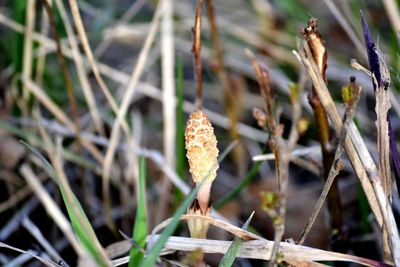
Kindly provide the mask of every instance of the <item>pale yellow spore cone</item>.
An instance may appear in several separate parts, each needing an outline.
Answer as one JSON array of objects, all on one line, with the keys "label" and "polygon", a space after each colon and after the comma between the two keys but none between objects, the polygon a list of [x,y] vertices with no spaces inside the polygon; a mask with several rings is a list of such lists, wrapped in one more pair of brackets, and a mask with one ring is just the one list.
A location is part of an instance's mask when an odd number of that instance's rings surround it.
[{"label": "pale yellow spore cone", "polygon": [[187,152],[186,156],[189,162],[190,172],[195,183],[199,183],[204,179],[204,184],[212,183],[216,176],[216,172],[219,167],[218,160],[217,160],[219,152],[217,148],[217,140],[212,126],[208,118],[204,112],[198,110],[191,113],[185,129],[185,145]]}]

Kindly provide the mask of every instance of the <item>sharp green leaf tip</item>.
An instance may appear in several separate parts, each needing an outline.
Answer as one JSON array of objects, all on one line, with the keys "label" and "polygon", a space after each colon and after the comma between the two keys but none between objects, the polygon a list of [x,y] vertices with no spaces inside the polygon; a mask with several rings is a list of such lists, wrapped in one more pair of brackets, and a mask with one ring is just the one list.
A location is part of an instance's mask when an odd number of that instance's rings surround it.
[{"label": "sharp green leaf tip", "polygon": [[[222,259],[219,265],[219,267],[228,267],[232,266],[240,250],[241,245],[243,242],[242,238],[236,237],[232,243],[228,250]],[[256,211],[253,211],[242,227],[243,230],[247,230],[248,227],[252,219],[255,212]]]}]

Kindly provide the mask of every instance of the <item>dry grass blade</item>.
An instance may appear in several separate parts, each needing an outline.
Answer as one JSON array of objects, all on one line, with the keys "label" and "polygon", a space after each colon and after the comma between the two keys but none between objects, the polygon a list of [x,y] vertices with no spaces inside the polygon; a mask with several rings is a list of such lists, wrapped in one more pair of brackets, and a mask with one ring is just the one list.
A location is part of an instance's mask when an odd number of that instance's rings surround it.
[{"label": "dry grass blade", "polygon": [[105,158],[102,177],[103,181],[103,192],[105,203],[105,211],[109,222],[110,220],[109,208],[110,204],[110,196],[109,187],[110,173],[116,148],[120,134],[120,125],[125,124],[125,116],[132,98],[135,92],[146,61],[146,59],[153,41],[157,32],[161,16],[165,7],[165,1],[163,0],[159,2],[159,3],[154,15],[149,33],[141,50],[136,64],[126,88],[120,108],[118,109],[117,116],[112,128],[110,140],[110,144],[108,147]]},{"label": "dry grass blade", "polygon": [[[283,261],[296,261],[301,262],[300,266],[304,266],[315,261],[344,261],[357,263],[366,266],[389,266],[379,262],[359,257],[317,249],[281,242],[280,245],[280,251],[282,251],[283,257]],[[184,237],[179,237],[171,236],[165,246],[165,250],[169,250],[170,252],[179,251],[193,251],[197,249],[200,249],[206,253],[212,253],[225,254],[233,241],[226,241],[203,239],[196,239]],[[270,260],[271,258],[271,253],[274,242],[263,239],[243,242],[239,252],[237,256],[243,258]]]},{"label": "dry grass blade", "polygon": [[[121,18],[116,21],[115,24],[117,24],[115,25],[128,23],[140,10],[147,2],[146,0],[140,0],[132,3],[131,5],[121,17]],[[112,39],[105,39],[97,46],[94,52],[95,56],[98,58],[106,52],[109,47],[112,43]]]},{"label": "dry grass blade", "polygon": [[[47,0],[43,0],[43,4],[49,18],[50,25],[52,30],[55,37],[56,45],[57,59],[62,71],[63,76],[67,93],[68,99],[70,106],[73,120],[74,124],[74,128],[76,132],[77,142],[79,146],[82,145],[81,136],[80,132],[81,132],[79,121],[79,115],[77,101],[75,97],[74,90],[71,77],[69,73],[67,64],[64,56],[62,52],[61,42],[59,33],[57,29],[56,24],[55,18],[53,14],[52,9]],[[24,77],[29,77],[28,75]]]},{"label": "dry grass blade", "polygon": [[[111,79],[123,85],[127,84],[130,76],[105,64],[94,62],[96,70]],[[244,123],[238,123],[238,130],[239,134],[247,138],[260,142],[264,142],[267,138],[267,134]],[[230,125],[230,120],[224,116],[216,112],[204,108],[203,111],[207,113],[210,119],[214,124],[226,129],[229,129]],[[162,100],[161,96],[162,94],[161,90],[147,84],[139,83],[138,90],[145,95],[160,101]],[[0,13],[0,23],[8,27],[17,32],[24,32],[24,27],[14,21],[9,19]],[[55,49],[55,42],[47,37],[40,34],[34,33],[33,35],[33,39],[51,49]],[[190,113],[195,109],[195,105],[185,99],[184,104],[184,111]],[[67,57],[72,57],[72,51],[67,47],[63,45],[63,51]],[[126,123],[124,120],[122,126],[126,134]],[[112,105],[113,111],[117,113],[117,107]],[[89,59],[90,65],[91,63]]]},{"label": "dry grass blade", "polygon": [[[100,87],[104,94],[113,111],[118,115],[118,106],[111,93],[104,81],[100,73],[98,65],[95,60],[86,35],[81,16],[80,15],[78,6],[76,0],[70,0],[69,2],[74,23],[79,36],[83,47],[90,65],[93,71],[94,75],[100,86]],[[128,142],[134,151],[133,145],[130,141],[130,131],[128,126],[125,120],[123,120],[121,125],[128,139]]]},{"label": "dry grass blade", "polygon": [[[161,26],[161,46],[162,68],[162,87],[163,95],[162,93],[163,115],[163,145],[165,158],[167,163],[171,168],[175,169],[176,163],[176,144],[175,140],[176,134],[176,113],[175,80],[174,76],[175,64],[174,59],[175,55],[174,50],[174,38],[173,5],[173,1],[169,0],[166,0]],[[165,193],[161,195],[158,216],[160,220],[166,218],[165,213],[168,202],[167,200],[170,196],[169,192],[171,191],[171,181],[165,176],[162,184],[162,188]]]},{"label": "dry grass blade", "polygon": [[102,90],[114,112],[117,112],[118,106],[110,92],[101,76],[96,63],[91,49],[86,34],[82,20],[76,0],[69,0],[69,2],[74,23],[79,36],[86,54],[95,76]]},{"label": "dry grass blade", "polygon": [[[291,262],[299,264],[298,266],[321,266],[315,264],[315,261],[344,261],[357,263],[364,266],[377,267],[390,266],[379,262],[355,256],[343,254],[302,246],[281,242],[280,245],[280,249],[284,256],[283,261]],[[226,241],[203,239],[196,239],[192,238],[171,236],[168,240],[163,251],[160,253],[163,255],[174,253],[176,251],[195,251],[200,249],[206,253],[219,254],[226,254],[232,242],[233,241]],[[267,260],[271,260],[270,256],[274,242],[263,239],[243,242],[239,252],[237,256],[243,258]],[[127,262],[128,257],[113,260],[113,266],[118,266]],[[156,235],[156,240],[160,235]]]},{"label": "dry grass blade", "polygon": [[[180,219],[186,220],[195,218],[205,220],[215,226],[231,233],[238,237],[248,241],[243,243],[239,253],[238,257],[258,259],[270,260],[272,249],[274,242],[266,240],[247,231],[223,221],[211,217],[199,215],[183,215]],[[344,261],[355,262],[367,266],[383,266],[385,265],[375,261],[354,256],[305,247],[283,242],[280,242],[280,250],[284,256],[284,260],[305,262],[320,261]],[[175,252],[173,250],[184,251],[193,251],[199,248],[206,253],[216,253],[225,254],[232,242],[230,241],[223,241],[203,239],[197,239],[182,237],[175,237],[173,236],[168,239],[162,254]],[[153,235],[160,231],[168,225],[172,219],[168,219],[154,228],[152,235],[148,237],[156,240],[159,235]],[[124,241],[127,245],[130,241]],[[126,245],[119,244],[122,247]]]},{"label": "dry grass blade", "polygon": [[[95,77],[100,86],[100,87],[112,109],[115,114],[118,114],[118,105],[114,99],[103,79],[101,75],[88,41],[81,16],[79,10],[76,0],[69,0],[69,3],[74,23],[90,65],[93,71]],[[105,198],[104,202],[106,207],[104,207],[105,213],[106,221],[109,228],[116,232],[116,230],[112,221],[110,213],[110,203],[109,190],[108,186],[109,182],[110,171],[112,163],[113,153],[111,153],[102,161],[104,175],[103,180],[103,187],[105,187],[105,190],[103,190]],[[129,127],[125,120],[121,120],[121,125],[127,138],[131,151],[135,151],[135,147],[131,140],[130,136],[131,138]],[[107,152],[111,150],[108,148]]]},{"label": "dry grass blade", "polygon": [[68,40],[71,48],[72,56],[74,61],[78,76],[86,101],[88,104],[89,110],[94,122],[95,126],[97,130],[100,134],[104,135],[104,130],[99,112],[96,103],[90,83],[85,71],[83,62],[82,57],[79,51],[78,43],[75,36],[71,23],[69,19],[63,3],[61,0],[55,0],[57,6],[67,33]]},{"label": "dry grass blade", "polygon": [[[208,216],[189,214],[191,215],[187,214],[186,215],[182,215],[180,219],[182,220],[195,219],[200,219],[205,221],[209,223],[210,224],[222,229],[235,235],[245,240],[251,240],[260,239],[260,237],[247,231],[240,228],[222,220],[218,219]],[[153,229],[152,234],[153,235],[157,233],[166,227],[172,220],[172,218],[171,218],[164,221],[158,225]]]}]

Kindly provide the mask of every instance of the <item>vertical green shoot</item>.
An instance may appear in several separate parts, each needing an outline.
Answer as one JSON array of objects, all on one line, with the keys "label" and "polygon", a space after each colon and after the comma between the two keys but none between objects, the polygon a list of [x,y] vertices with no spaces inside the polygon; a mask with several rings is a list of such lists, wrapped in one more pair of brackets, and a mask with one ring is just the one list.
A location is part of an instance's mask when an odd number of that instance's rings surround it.
[{"label": "vertical green shoot", "polygon": [[[137,199],[137,205],[136,214],[132,238],[137,245],[144,248],[146,242],[146,238],[148,230],[147,227],[148,227],[147,222],[148,221],[146,199],[146,161],[144,157],[140,157],[139,182],[139,187]],[[143,252],[139,251],[134,247],[130,251],[129,267],[134,267],[139,266],[144,257]]]},{"label": "vertical green shoot", "polygon": [[[183,108],[183,99],[184,101],[183,92],[183,66],[182,59],[178,57],[176,61],[176,91],[177,95],[176,118],[176,149],[177,155],[176,162],[177,160],[176,171],[180,178],[184,178],[184,171],[186,159],[185,158],[185,143],[184,139],[185,127],[185,116]],[[179,204],[184,200],[184,196],[179,190],[175,189],[174,192],[174,202]]]}]

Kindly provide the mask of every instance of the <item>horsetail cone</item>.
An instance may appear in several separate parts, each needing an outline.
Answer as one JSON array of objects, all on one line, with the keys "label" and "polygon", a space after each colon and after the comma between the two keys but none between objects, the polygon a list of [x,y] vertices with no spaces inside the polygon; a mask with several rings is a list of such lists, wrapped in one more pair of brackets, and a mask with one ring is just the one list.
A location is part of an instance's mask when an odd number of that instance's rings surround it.
[{"label": "horsetail cone", "polygon": [[187,152],[186,156],[189,162],[190,171],[193,180],[196,184],[204,181],[197,195],[198,202],[201,209],[204,213],[206,211],[210,197],[211,184],[216,177],[216,172],[219,167],[217,158],[219,153],[217,146],[217,140],[212,126],[208,118],[204,112],[198,110],[191,113],[185,129],[185,145]]},{"label": "horsetail cone", "polygon": [[216,172],[219,166],[217,159],[219,152],[217,148],[217,140],[214,133],[214,130],[208,118],[204,112],[199,110],[192,113],[191,114],[187,123],[185,131],[185,144],[187,152],[186,156],[188,158],[190,169],[194,183],[200,183],[204,178],[204,183],[212,183],[216,176]]}]

